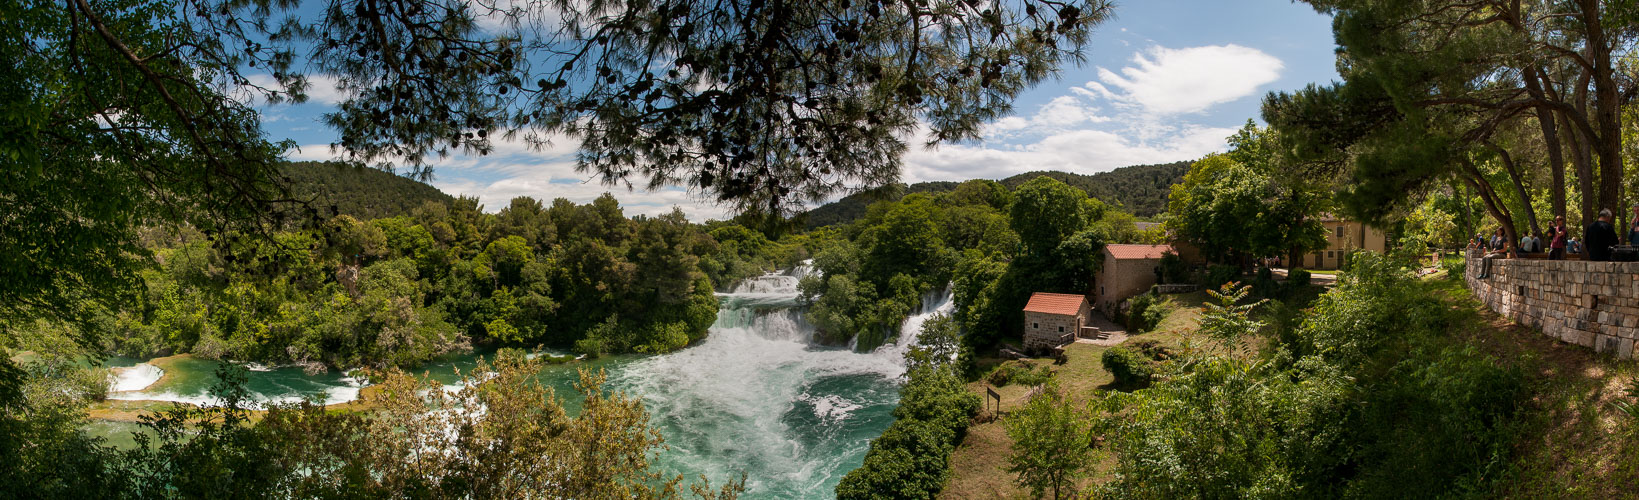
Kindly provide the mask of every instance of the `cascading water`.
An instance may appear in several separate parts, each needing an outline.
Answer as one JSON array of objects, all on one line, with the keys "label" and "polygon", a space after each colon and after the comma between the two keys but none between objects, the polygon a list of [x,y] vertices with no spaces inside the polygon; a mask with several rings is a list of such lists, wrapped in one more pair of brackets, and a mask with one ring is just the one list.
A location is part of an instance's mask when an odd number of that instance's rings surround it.
[{"label": "cascading water", "polygon": [[749,498],[829,498],[841,476],[861,464],[869,443],[892,422],[891,412],[898,403],[898,379],[904,372],[903,352],[927,318],[949,309],[948,292],[936,292],[924,297],[924,310],[906,321],[897,342],[868,353],[813,344],[814,329],[803,320],[796,284],[806,268],[800,267],[787,272],[748,279],[720,297],[719,316],[704,343],[676,353],[644,359],[628,365],[616,380],[626,389],[642,396],[672,450],[660,456],[660,465],[688,476],[704,473],[716,483],[746,472]]},{"label": "cascading water", "polygon": [[[718,317],[704,342],[677,352],[644,358],[616,357],[549,367],[541,376],[562,395],[570,395],[578,368],[600,367],[608,371],[612,387],[642,398],[669,449],[660,453],[655,464],[666,472],[692,478],[705,473],[716,485],[746,473],[749,498],[830,498],[841,477],[861,464],[870,440],[879,436],[893,420],[891,413],[898,403],[898,386],[905,369],[903,356],[927,319],[952,309],[949,289],[925,294],[920,311],[906,320],[894,342],[867,353],[815,344],[813,327],[805,321],[797,287],[800,278],[814,271],[807,265],[746,280],[719,296]],[[354,398],[361,383],[338,374],[304,375],[295,367],[250,372],[250,384],[260,400],[285,400],[316,393],[330,402]],[[205,394],[216,362],[190,359],[168,364],[166,380],[143,389],[111,394],[116,399],[154,399],[209,403]],[[468,371],[473,363],[470,354],[421,368],[446,384],[452,383],[454,370]],[[141,376],[120,374],[130,388],[158,372],[142,369]],[[86,431],[104,435],[127,433],[130,426],[113,426],[108,429]],[[578,411],[578,401],[565,400],[572,413]]]}]

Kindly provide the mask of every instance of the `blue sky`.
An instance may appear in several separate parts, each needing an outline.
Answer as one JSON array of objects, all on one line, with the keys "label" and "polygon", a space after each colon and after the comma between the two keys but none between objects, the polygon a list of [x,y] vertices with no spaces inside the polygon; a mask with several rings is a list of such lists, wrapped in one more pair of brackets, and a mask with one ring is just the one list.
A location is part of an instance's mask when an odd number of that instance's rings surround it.
[{"label": "blue sky", "polygon": [[[1117,3],[1114,18],[1095,29],[1083,65],[1064,68],[1060,76],[1026,92],[1015,102],[1015,114],[988,125],[981,142],[942,145],[930,151],[914,145],[904,160],[904,182],[985,178],[997,179],[1034,170],[1058,170],[1090,174],[1130,165],[1190,160],[1226,148],[1224,138],[1250,118],[1257,118],[1260,99],[1269,91],[1292,90],[1337,79],[1329,18],[1290,0],[1129,0]],[[519,142],[498,141],[495,153],[482,157],[455,155],[436,163],[433,185],[449,193],[478,196],[489,210],[497,210],[517,195],[547,200],[561,197],[584,203],[607,191],[620,199],[628,214],[668,212],[678,206],[693,220],[724,217],[725,209],[675,187],[653,192],[605,186],[573,169],[574,142],[560,139],[548,151],[533,151]],[[308,104],[265,107],[263,124],[273,140],[288,138],[303,146],[290,152],[291,159],[324,160],[333,156],[328,146],[335,134],[317,120],[341,97],[321,81],[313,86]]]}]

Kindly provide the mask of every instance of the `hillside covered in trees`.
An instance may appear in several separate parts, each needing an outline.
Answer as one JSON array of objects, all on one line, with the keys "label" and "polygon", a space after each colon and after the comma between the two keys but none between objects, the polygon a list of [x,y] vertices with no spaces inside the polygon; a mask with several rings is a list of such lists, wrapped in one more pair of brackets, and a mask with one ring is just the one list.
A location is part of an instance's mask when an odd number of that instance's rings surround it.
[{"label": "hillside covered in trees", "polygon": [[[1091,175],[1054,171],[1041,171],[1019,174],[997,181],[1011,191],[1038,177],[1049,177],[1081,190],[1089,196],[1105,202],[1137,217],[1153,217],[1165,211],[1170,186],[1181,181],[1191,162],[1182,161],[1173,163],[1131,166]],[[954,190],[960,183],[948,181],[933,181],[906,185],[902,184],[854,194],[816,208],[799,216],[805,226],[811,229],[854,221],[865,215],[867,206],[879,201],[894,200],[914,193],[940,193]]]},{"label": "hillside covered in trees", "polygon": [[372,168],[325,162],[293,162],[284,166],[280,172],[289,180],[288,188],[295,199],[309,202],[316,208],[327,210],[334,206],[334,215],[348,215],[358,219],[366,220],[406,215],[427,202],[450,203],[454,198],[432,186],[394,173]]}]

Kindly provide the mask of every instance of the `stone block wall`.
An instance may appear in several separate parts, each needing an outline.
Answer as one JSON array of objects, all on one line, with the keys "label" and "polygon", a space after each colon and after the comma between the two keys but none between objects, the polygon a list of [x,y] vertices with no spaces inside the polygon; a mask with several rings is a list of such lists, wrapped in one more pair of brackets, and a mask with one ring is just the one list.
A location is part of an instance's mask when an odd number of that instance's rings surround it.
[{"label": "stone block wall", "polygon": [[1079,330],[1080,324],[1075,316],[1052,314],[1030,311],[1025,311],[1024,348],[1031,351],[1050,349],[1062,345],[1066,334],[1073,341]]},{"label": "stone block wall", "polygon": [[1534,328],[1551,337],[1625,358],[1633,357],[1635,340],[1639,338],[1639,262],[1554,261],[1530,259],[1493,259],[1489,278],[1479,278],[1483,263],[1477,251],[1467,255],[1465,278],[1474,296],[1493,311],[1520,324]]}]

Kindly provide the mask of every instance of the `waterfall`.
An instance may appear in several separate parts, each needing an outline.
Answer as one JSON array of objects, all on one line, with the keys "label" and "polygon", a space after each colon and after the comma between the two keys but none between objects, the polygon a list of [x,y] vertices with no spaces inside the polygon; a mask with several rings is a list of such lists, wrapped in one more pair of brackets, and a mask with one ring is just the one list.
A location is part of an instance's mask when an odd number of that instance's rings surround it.
[{"label": "waterfall", "polygon": [[814,271],[808,263],[790,270],[750,278],[735,285],[729,293],[719,293],[720,311],[705,341],[688,349],[632,362],[613,378],[620,388],[641,396],[671,449],[660,457],[660,465],[690,477],[703,473],[716,482],[748,472],[748,498],[829,498],[840,477],[861,463],[869,444],[892,420],[891,413],[898,403],[898,383],[905,370],[903,356],[928,318],[952,309],[949,289],[925,293],[920,311],[906,320],[894,342],[867,353],[815,344],[813,326],[804,321],[797,281]]},{"label": "waterfall", "polygon": [[143,363],[128,367],[115,367],[110,369],[109,380],[109,392],[142,391],[159,380],[163,375],[163,370],[151,364]]},{"label": "waterfall", "polygon": [[954,309],[952,289],[948,286],[941,290],[934,290],[923,294],[918,312],[908,317],[902,322],[898,336],[894,343],[881,345],[872,354],[898,360],[902,364],[903,357],[916,343],[916,338],[925,323],[938,315],[949,315]]}]

